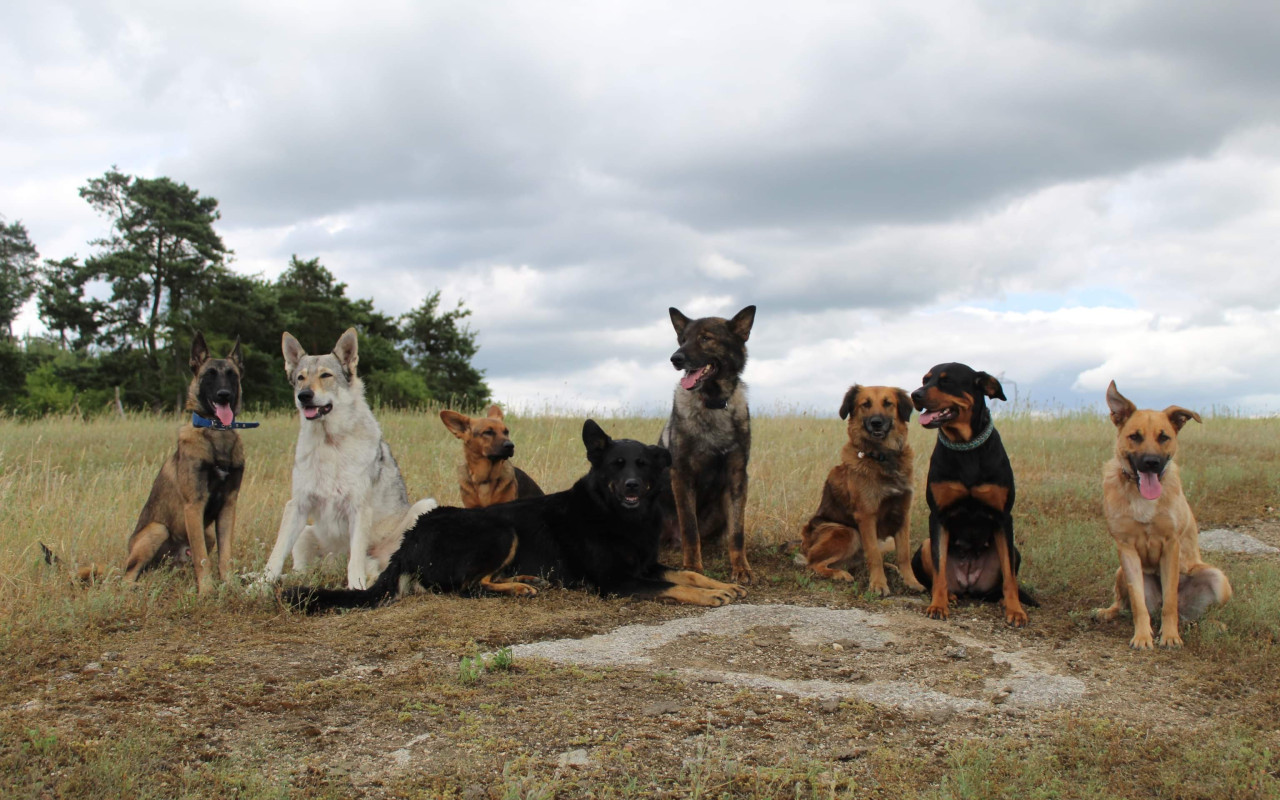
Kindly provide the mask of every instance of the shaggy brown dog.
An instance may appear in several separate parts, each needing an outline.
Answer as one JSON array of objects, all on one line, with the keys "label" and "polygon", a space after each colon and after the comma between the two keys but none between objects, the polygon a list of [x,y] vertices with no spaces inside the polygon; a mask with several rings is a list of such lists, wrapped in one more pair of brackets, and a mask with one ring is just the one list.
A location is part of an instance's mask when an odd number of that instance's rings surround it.
[{"label": "shaggy brown dog", "polygon": [[1202,561],[1198,543],[1198,526],[1181,488],[1178,468],[1173,459],[1177,450],[1177,434],[1190,418],[1200,422],[1199,414],[1174,405],[1160,411],[1139,409],[1119,393],[1113,380],[1105,396],[1117,434],[1114,457],[1103,466],[1104,509],[1109,530],[1117,545],[1121,565],[1116,574],[1114,603],[1108,608],[1095,610],[1097,619],[1112,621],[1126,605],[1132,609],[1134,632],[1130,647],[1149,650],[1154,646],[1149,608],[1161,607],[1160,646],[1181,647],[1179,623],[1197,620],[1211,604],[1228,602],[1233,592],[1225,574]]},{"label": "shaggy brown dog", "polygon": [[897,566],[907,587],[918,592],[925,588],[915,577],[909,558],[910,507],[913,496],[913,452],[907,441],[908,425],[913,409],[910,396],[901,388],[880,386],[864,387],[855,385],[847,391],[838,414],[847,421],[848,442],[841,449],[841,462],[828,473],[818,511],[803,528],[801,550],[809,568],[824,578],[853,581],[847,567],[858,551],[864,553],[870,577],[869,590],[886,597],[890,592],[885,574],[880,542],[892,538],[896,547]]}]

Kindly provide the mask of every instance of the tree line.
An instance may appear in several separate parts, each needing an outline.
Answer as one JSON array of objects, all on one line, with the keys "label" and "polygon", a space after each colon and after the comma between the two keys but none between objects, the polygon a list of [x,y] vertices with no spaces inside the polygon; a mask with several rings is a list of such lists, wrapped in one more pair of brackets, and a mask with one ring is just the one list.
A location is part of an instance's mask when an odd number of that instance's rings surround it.
[{"label": "tree line", "polygon": [[[435,402],[477,407],[487,400],[490,390],[471,361],[478,349],[465,306],[442,309],[438,290],[409,313],[394,317],[377,310],[370,299],[353,299],[319,259],[294,257],[275,281],[234,272],[226,266],[232,254],[213,227],[220,216],[217,200],[166,177],[144,178],[124,174],[113,168],[79,188],[79,195],[110,223],[107,236],[91,241],[92,256],[42,260],[23,223],[0,220],[0,333],[0,410],[22,416],[72,412],[91,414],[115,407],[161,411],[181,407],[190,377],[187,363],[193,333],[201,329],[215,354],[226,353],[239,335],[245,355],[245,397],[250,406],[280,407],[292,405],[291,389],[282,376],[280,334],[288,329],[309,352],[328,352],[344,328],[354,325],[359,331],[360,372],[373,401],[402,408]],[[13,321],[33,296],[48,336],[14,338]]]}]

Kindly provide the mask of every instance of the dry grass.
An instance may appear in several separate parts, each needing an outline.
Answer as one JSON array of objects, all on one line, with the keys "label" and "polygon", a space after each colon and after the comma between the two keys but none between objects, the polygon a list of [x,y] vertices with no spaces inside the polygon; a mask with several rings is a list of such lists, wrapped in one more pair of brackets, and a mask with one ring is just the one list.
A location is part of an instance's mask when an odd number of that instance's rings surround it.
[{"label": "dry grass", "polygon": [[[516,642],[592,633],[637,620],[670,618],[690,611],[557,591],[523,604],[500,598],[419,597],[376,612],[307,619],[281,612],[273,600],[231,584],[209,599],[194,596],[189,575],[161,572],[130,589],[114,582],[78,589],[40,562],[37,541],[46,542],[70,562],[122,563],[126,539],[160,464],[172,451],[177,420],[140,416],[126,420],[0,423],[0,794],[55,797],[330,796],[619,797],[1279,797],[1280,682],[1273,661],[1280,630],[1280,571],[1275,558],[1208,557],[1231,575],[1237,599],[1190,635],[1186,652],[1129,657],[1124,623],[1096,629],[1086,612],[1107,600],[1116,555],[1100,518],[1100,467],[1111,451],[1114,429],[1099,415],[1040,417],[1021,413],[998,422],[1018,477],[1017,538],[1024,555],[1024,582],[1043,600],[1024,641],[1043,648],[1079,647],[1100,700],[1082,711],[991,728],[903,719],[882,710],[848,707],[823,719],[802,704],[783,713],[769,697],[708,695],[626,671],[594,673],[528,663],[459,680],[458,658]],[[764,579],[752,600],[872,606],[913,602],[910,597],[881,601],[811,579],[774,553],[774,545],[797,537],[844,439],[841,421],[799,415],[755,419],[748,525],[749,548]],[[1202,524],[1280,527],[1280,420],[1218,417],[1182,432],[1183,484]],[[248,457],[234,558],[238,570],[260,569],[272,543],[289,487],[296,419],[270,414],[244,435]],[[457,502],[458,446],[432,411],[379,415],[413,496]],[[585,470],[578,417],[510,417],[519,464],[549,490],[565,488]],[[401,741],[430,732],[427,761],[373,783],[359,777],[381,741],[341,751],[328,731],[360,727],[354,720],[370,721]],[[770,722],[747,748],[714,722],[751,706]],[[1125,692],[1147,699],[1179,698],[1178,723],[1102,701]],[[597,419],[612,436],[655,440],[663,422],[645,418]],[[637,720],[641,706],[666,692],[690,706],[680,720]],[[566,772],[532,754],[592,747],[592,768]],[[841,762],[816,754],[818,742],[858,742],[858,757]],[[932,448],[931,433],[912,429],[919,486]],[[911,528],[918,543],[927,523],[922,496],[917,498]],[[106,655],[104,674],[89,681],[81,670]],[[380,677],[354,670],[385,663],[400,670]],[[343,573],[336,564],[321,576],[337,581]]]}]

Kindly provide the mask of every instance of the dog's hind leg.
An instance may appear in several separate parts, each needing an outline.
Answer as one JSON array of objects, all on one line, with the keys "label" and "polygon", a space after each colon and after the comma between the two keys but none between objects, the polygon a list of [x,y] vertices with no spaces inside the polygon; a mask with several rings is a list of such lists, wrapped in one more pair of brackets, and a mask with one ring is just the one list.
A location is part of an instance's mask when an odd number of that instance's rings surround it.
[{"label": "dog's hind leg", "polygon": [[126,566],[125,579],[131,582],[136,581],[141,571],[151,564],[156,555],[169,539],[169,531],[167,527],[157,522],[152,522],[133,535],[130,540],[130,551]]},{"label": "dog's hind leg", "polygon": [[1190,568],[1188,574],[1181,577],[1178,594],[1178,609],[1180,622],[1184,624],[1197,621],[1211,606],[1224,604],[1232,597],[1232,588],[1224,573],[1214,567],[1204,564],[1199,564]]}]

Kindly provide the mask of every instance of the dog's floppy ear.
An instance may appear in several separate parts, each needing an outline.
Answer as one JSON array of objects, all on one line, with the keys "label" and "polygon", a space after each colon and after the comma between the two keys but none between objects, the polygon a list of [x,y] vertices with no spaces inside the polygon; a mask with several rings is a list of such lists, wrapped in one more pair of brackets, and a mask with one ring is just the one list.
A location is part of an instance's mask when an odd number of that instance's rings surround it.
[{"label": "dog's floppy ear", "polygon": [[1004,394],[1000,382],[994,377],[985,372],[978,372],[975,377],[975,387],[986,396],[990,398],[1006,401],[1007,399]]},{"label": "dog's floppy ear", "polygon": [[297,365],[301,358],[305,357],[306,353],[297,339],[286,331],[282,336],[282,351],[285,362],[286,372],[291,373]]},{"label": "dog's floppy ear", "polygon": [[582,436],[587,452],[587,458],[592,465],[596,465],[603,456],[604,452],[612,443],[611,439],[594,420],[588,419],[584,422]]},{"label": "dog's floppy ear", "polygon": [[1174,426],[1176,431],[1180,431],[1188,420],[1193,419],[1198,423],[1202,422],[1201,418],[1196,412],[1177,406],[1168,406],[1163,412]]},{"label": "dog's floppy ear", "polygon": [[227,356],[227,360],[233,361],[238,371],[243,372],[244,364],[240,340],[238,335],[232,349]]},{"label": "dog's floppy ear", "polygon": [[744,308],[735,315],[729,322],[729,326],[733,333],[744,341],[748,341],[753,324],[757,306],[751,305]]},{"label": "dog's floppy ear", "polygon": [[355,377],[358,360],[358,335],[355,328],[351,327],[346,330],[339,339],[332,352],[338,359],[350,377]]},{"label": "dog's floppy ear", "polygon": [[847,390],[839,410],[839,415],[841,419],[847,419],[852,412],[856,402],[857,395],[861,388],[860,385],[854,385]]},{"label": "dog's floppy ear", "polygon": [[896,394],[899,420],[905,423],[909,423],[914,406],[910,396],[905,390],[899,388],[895,390]]},{"label": "dog's floppy ear", "polygon": [[190,358],[190,366],[193,373],[198,372],[202,364],[209,359],[209,350],[201,331],[196,331],[192,342]]},{"label": "dog's floppy ear", "polygon": [[486,417],[499,420],[503,419],[503,410],[498,404],[493,404],[486,410]]},{"label": "dog's floppy ear", "polygon": [[686,328],[691,320],[674,307],[670,307],[669,312],[670,318],[678,338],[682,339]]},{"label": "dog's floppy ear", "polygon": [[1129,400],[1119,393],[1115,381],[1111,380],[1106,393],[1106,400],[1113,423],[1118,428],[1124,425],[1136,410],[1136,406]]},{"label": "dog's floppy ear", "polygon": [[464,415],[454,411],[445,409],[440,411],[440,417],[444,425],[452,434],[461,439],[469,432],[471,423],[470,418]]},{"label": "dog's floppy ear", "polygon": [[656,445],[649,445],[647,450],[651,458],[658,464],[660,468],[666,468],[671,466],[672,462],[671,454],[667,448]]}]

